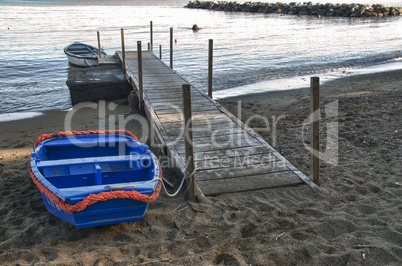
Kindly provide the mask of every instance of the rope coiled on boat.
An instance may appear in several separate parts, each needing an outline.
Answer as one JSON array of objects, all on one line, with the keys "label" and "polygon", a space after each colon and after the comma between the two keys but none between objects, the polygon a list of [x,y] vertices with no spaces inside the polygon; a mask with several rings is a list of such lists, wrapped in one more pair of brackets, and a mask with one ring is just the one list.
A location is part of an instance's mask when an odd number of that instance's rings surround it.
[{"label": "rope coiled on boat", "polygon": [[[29,173],[34,183],[39,189],[43,193],[58,206],[57,207],[67,213],[71,213],[83,211],[87,207],[100,201],[105,201],[111,199],[131,199],[147,203],[155,201],[159,195],[162,184],[162,168],[159,162],[160,177],[155,191],[151,195],[142,194],[134,190],[128,191],[116,190],[89,195],[75,204],[69,204],[65,202],[52,192],[39,181],[31,168],[30,163],[29,164]],[[138,142],[138,138],[128,130],[108,130],[102,131],[96,130],[94,131],[85,131],[75,132],[77,131],[69,132],[61,132],[54,134],[46,134],[39,136],[35,144],[35,148],[44,140],[56,137],[64,137],[81,135],[102,134],[123,134],[132,137]]]},{"label": "rope coiled on boat", "polygon": [[104,130],[102,131],[98,130],[94,130],[92,131],[78,131],[80,132],[74,131],[68,131],[51,134],[44,134],[38,137],[35,143],[34,147],[36,148],[39,144],[41,142],[44,140],[56,137],[65,137],[83,135],[100,134],[98,135],[107,134],[118,134],[127,135],[133,138],[138,142],[138,138],[128,130]]}]

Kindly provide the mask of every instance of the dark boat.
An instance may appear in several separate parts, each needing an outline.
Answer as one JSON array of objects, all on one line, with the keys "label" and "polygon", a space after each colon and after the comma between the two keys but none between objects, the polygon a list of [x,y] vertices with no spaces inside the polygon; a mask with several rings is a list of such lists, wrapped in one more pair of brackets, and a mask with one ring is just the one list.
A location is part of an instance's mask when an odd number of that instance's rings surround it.
[{"label": "dark boat", "polygon": [[[78,42],[75,42],[65,47],[64,52],[65,53],[67,57],[69,62],[74,65],[79,66],[85,67],[92,66],[96,66],[98,65],[98,61],[99,51],[98,49],[92,46]],[[105,56],[106,54],[102,49],[101,52],[102,56]]]}]

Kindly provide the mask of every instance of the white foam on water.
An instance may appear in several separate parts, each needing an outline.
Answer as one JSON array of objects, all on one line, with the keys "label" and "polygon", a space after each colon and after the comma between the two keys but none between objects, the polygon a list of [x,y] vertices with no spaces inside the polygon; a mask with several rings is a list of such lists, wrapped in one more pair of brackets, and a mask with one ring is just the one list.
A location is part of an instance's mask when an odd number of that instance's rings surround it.
[{"label": "white foam on water", "polygon": [[19,112],[17,113],[10,113],[0,114],[0,122],[4,122],[17,120],[21,120],[35,117],[43,115],[43,113],[39,112]]}]

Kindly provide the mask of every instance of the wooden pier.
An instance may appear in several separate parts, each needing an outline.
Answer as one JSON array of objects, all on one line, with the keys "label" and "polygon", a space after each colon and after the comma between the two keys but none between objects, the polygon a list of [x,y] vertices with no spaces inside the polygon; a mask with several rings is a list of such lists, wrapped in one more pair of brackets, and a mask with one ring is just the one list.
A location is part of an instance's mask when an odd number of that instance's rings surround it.
[{"label": "wooden pier", "polygon": [[[191,86],[191,100],[194,153],[194,157],[196,169],[195,174],[196,185],[205,196],[272,188],[308,183],[314,190],[318,187],[307,177],[270,146],[261,136],[238,119],[217,102],[196,87]],[[190,84],[187,80],[159,59],[152,51],[146,50],[142,52],[142,94],[139,98],[152,125],[155,136],[164,151],[169,157],[175,169],[180,175],[184,175],[186,171],[186,162],[183,109],[182,84]],[[137,51],[124,51],[124,61],[122,52],[117,52],[121,64],[125,63],[126,77],[137,93],[141,90],[138,75],[138,60]]]}]

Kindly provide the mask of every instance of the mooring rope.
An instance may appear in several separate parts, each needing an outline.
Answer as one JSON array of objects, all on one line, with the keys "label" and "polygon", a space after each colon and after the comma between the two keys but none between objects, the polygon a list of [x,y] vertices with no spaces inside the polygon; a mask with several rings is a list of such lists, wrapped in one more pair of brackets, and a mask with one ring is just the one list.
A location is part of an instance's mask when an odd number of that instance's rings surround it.
[{"label": "mooring rope", "polygon": [[196,171],[196,166],[195,168],[191,174],[188,174],[187,170],[185,174],[183,177],[178,189],[173,193],[172,194],[168,192],[164,183],[162,181],[162,185],[166,194],[170,197],[175,197],[180,191],[183,185],[185,180],[191,177]]}]

